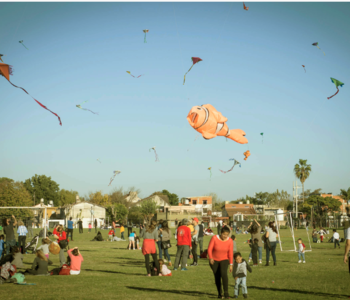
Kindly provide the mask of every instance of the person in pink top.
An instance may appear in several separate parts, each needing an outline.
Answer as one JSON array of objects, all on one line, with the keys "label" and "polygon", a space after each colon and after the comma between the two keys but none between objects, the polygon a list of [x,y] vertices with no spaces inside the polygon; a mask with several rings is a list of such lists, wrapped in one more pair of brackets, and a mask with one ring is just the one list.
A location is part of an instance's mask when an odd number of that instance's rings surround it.
[{"label": "person in pink top", "polygon": [[70,271],[70,275],[76,275],[80,274],[81,266],[83,259],[82,255],[81,255],[79,250],[78,247],[76,247],[74,248],[67,251],[67,252],[71,261],[70,264],[71,269]]},{"label": "person in pink top", "polygon": [[[218,292],[218,298],[224,299],[230,299],[228,289],[228,277],[227,272],[229,264],[230,266],[229,270],[232,274],[233,266],[233,244],[232,240],[229,236],[230,232],[229,228],[223,227],[221,230],[221,234],[212,237],[209,244],[208,251],[209,262],[214,274],[216,287]],[[222,283],[224,288],[224,298],[222,295]]]}]

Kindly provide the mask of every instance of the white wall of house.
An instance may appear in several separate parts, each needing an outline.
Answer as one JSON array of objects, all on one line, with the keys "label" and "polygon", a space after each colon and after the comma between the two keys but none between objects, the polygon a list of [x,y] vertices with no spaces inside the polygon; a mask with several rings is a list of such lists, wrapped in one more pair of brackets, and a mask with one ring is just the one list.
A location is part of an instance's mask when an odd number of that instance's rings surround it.
[{"label": "white wall of house", "polygon": [[100,219],[105,219],[106,215],[106,209],[103,207],[99,206],[89,203],[85,202],[81,202],[73,205],[68,208],[64,209],[68,220],[71,216],[74,219],[90,219],[90,221],[92,216],[91,212],[91,208],[94,212],[93,219],[97,218]]}]

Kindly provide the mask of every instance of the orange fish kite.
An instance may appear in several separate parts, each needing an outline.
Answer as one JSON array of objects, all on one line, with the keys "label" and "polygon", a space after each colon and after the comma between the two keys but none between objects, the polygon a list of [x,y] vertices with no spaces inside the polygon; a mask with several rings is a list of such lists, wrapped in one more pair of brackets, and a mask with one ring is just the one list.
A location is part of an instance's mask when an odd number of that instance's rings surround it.
[{"label": "orange fish kite", "polygon": [[245,156],[244,160],[248,160],[247,159],[250,155],[250,151],[248,150],[242,154],[246,155]]},{"label": "orange fish kite", "polygon": [[244,10],[247,10],[248,12],[249,7],[246,7],[243,1],[243,6]]},{"label": "orange fish kite", "polygon": [[197,131],[202,134],[203,138],[207,139],[211,139],[220,136],[224,136],[233,140],[238,143],[247,145],[248,141],[245,137],[245,132],[240,129],[236,129],[230,130],[226,123],[227,119],[210,104],[205,105],[192,107],[187,117],[189,124]]}]

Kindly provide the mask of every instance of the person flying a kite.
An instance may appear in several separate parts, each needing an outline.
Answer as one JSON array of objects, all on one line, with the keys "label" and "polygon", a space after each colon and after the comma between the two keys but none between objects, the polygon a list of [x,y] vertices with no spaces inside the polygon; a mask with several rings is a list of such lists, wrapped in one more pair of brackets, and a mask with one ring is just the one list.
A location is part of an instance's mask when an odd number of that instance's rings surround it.
[{"label": "person flying a kite", "polygon": [[331,80],[335,85],[337,89],[337,92],[333,95],[329,97],[327,97],[328,100],[335,96],[339,91],[339,87],[338,89],[339,85],[341,87],[345,84],[333,78],[331,78]]},{"label": "person flying a kite", "polygon": [[203,60],[202,59],[198,57],[193,57],[191,58],[193,63],[189,70],[188,70],[184,76],[183,86],[185,83],[187,73],[191,70],[194,65],[199,62]]},{"label": "person flying a kite", "polygon": [[10,75],[12,75],[12,66],[8,65],[9,64],[0,63],[0,75],[4,76],[8,81],[11,85],[17,88],[21,89],[27,94],[33,98],[40,106],[49,111],[53,114],[58,117],[59,121],[59,123],[62,127],[62,123],[60,117],[55,113],[48,109],[48,108],[38,101],[33,97],[24,89],[13,84],[10,80]]}]

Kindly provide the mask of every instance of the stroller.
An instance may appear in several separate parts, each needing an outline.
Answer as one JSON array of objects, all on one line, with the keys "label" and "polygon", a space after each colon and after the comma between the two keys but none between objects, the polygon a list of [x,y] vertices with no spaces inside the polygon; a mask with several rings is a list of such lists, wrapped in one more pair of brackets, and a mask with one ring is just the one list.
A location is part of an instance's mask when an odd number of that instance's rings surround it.
[{"label": "stroller", "polygon": [[36,250],[38,243],[39,239],[39,235],[35,235],[31,241],[27,243],[26,247],[25,248],[25,252],[31,251],[33,255]]}]

